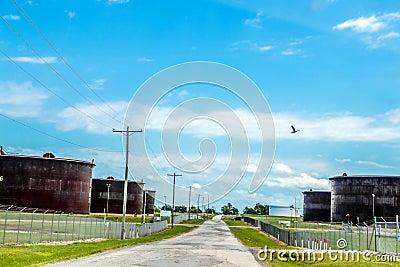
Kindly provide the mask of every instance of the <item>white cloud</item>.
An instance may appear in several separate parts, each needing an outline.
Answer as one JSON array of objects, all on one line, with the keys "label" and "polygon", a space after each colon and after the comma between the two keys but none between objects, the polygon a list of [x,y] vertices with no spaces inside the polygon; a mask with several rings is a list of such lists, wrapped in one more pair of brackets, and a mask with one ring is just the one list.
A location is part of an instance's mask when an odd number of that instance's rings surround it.
[{"label": "white cloud", "polygon": [[334,160],[340,163],[354,163],[360,165],[365,165],[378,168],[384,169],[388,169],[395,168],[392,166],[386,165],[371,161],[367,161],[361,160],[354,161],[351,159],[336,159]]},{"label": "white cloud", "polygon": [[69,18],[70,19],[71,19],[76,16],[76,12],[67,10],[63,11],[66,13]]},{"label": "white cloud", "polygon": [[35,57],[13,57],[12,60],[16,62],[25,63],[42,64],[46,64],[46,62],[49,63],[53,63],[57,62],[57,58],[55,57],[42,57],[42,59]]},{"label": "white cloud", "polygon": [[348,163],[353,161],[350,159],[344,158],[346,159],[335,159],[336,162],[343,163]]},{"label": "white cloud", "polygon": [[[395,109],[382,114],[377,114],[374,116],[366,116],[354,115],[350,113],[324,114],[306,114],[300,115],[297,113],[276,113],[272,115],[275,126],[275,137],[278,139],[313,140],[317,140],[325,142],[343,142],[352,141],[359,142],[392,141],[400,140],[400,109]],[[178,108],[179,112],[176,112],[174,107],[168,106],[156,106],[152,112],[147,125],[147,129],[158,130],[179,129],[186,124],[184,133],[193,135],[198,137],[211,136],[227,136],[226,131],[213,120],[205,119],[194,120],[187,125],[187,117],[193,118],[199,115],[194,110]],[[202,112],[202,117],[217,118],[224,118],[224,124],[239,128],[242,124],[246,131],[245,135],[252,141],[260,141],[269,137],[262,137],[260,128],[255,118],[251,112],[245,109],[237,109],[230,111],[216,111]],[[174,112],[174,120],[167,125],[164,124],[166,120],[170,115]],[[301,130],[301,131],[295,134],[291,134],[290,124]],[[234,133],[228,133],[232,137],[243,137],[243,133],[237,130],[237,135]],[[241,125],[237,125],[237,120],[232,112],[239,118]],[[263,116],[270,116],[267,114],[257,114],[264,120]]]},{"label": "white cloud", "polygon": [[20,20],[20,16],[11,14],[7,15],[4,15],[3,18],[7,20],[12,20],[17,21],[15,20]]},{"label": "white cloud", "polygon": [[239,50],[248,50],[262,52],[268,51],[273,49],[273,46],[269,45],[264,45],[266,44],[261,45],[255,42],[253,42],[249,40],[244,40],[242,41],[236,42],[231,45],[230,48],[230,49],[234,51]]},{"label": "white cloud", "polygon": [[325,190],[329,190],[330,186],[330,183],[328,179],[316,178],[309,175],[310,174],[303,173],[290,177],[270,177],[266,180],[265,184],[270,187],[287,188],[307,189],[312,188],[310,189]]},{"label": "white cloud", "polygon": [[389,32],[389,33],[378,36],[377,40],[380,41],[388,39],[397,38],[399,38],[400,37],[400,33],[396,32]]},{"label": "white cloud", "polygon": [[396,124],[400,123],[400,109],[394,109],[396,110],[391,110],[385,113],[385,116],[391,123]]},{"label": "white cloud", "polygon": [[[280,113],[274,114],[274,118],[276,133],[276,138],[281,139],[290,139],[317,140],[327,142],[342,142],[353,141],[357,142],[382,141],[396,141],[400,140],[399,131],[400,133],[400,125],[393,123],[399,120],[399,111],[395,110],[387,113],[393,116],[385,116],[385,114],[376,114],[375,116],[359,116],[348,113],[311,115],[305,115],[302,117],[297,114],[285,113]],[[290,134],[290,125],[293,124],[302,131],[295,134]]]},{"label": "white cloud", "polygon": [[103,89],[104,84],[109,80],[106,78],[100,78],[102,79],[97,79],[93,81],[93,83],[89,86],[93,89]]},{"label": "white cloud", "polygon": [[355,161],[356,164],[372,166],[373,167],[385,169],[394,168],[393,166],[385,165],[370,161]]},{"label": "white cloud", "polygon": [[261,51],[267,51],[272,49],[274,47],[270,46],[266,45],[268,46],[258,46],[258,50]]},{"label": "white cloud", "polygon": [[129,0],[107,0],[107,4],[123,4],[128,3],[131,1]]},{"label": "white cloud", "polygon": [[139,62],[153,62],[154,60],[150,58],[145,57],[141,57],[136,60]]},{"label": "white cloud", "polygon": [[[372,15],[368,17],[361,17],[354,19],[350,19],[333,27],[334,30],[338,30],[340,31],[348,29],[353,31],[357,33],[361,36],[362,41],[367,44],[367,48],[371,49],[375,49],[389,45],[391,45],[389,41],[400,37],[400,35],[397,31],[399,27],[400,16],[400,12],[394,12],[378,15]],[[396,49],[398,47],[398,43],[392,44]]]},{"label": "white cloud", "polygon": [[299,54],[303,51],[300,49],[287,49],[281,52],[281,54],[285,56],[290,56],[298,54]]},{"label": "white cloud", "polygon": [[[260,127],[258,124],[256,119],[250,111],[244,109],[240,109],[225,111],[226,110],[203,112],[201,118],[193,120],[188,124],[187,117],[193,118],[198,117],[198,113],[192,110],[181,108],[175,108],[168,106],[161,107],[156,106],[149,117],[146,128],[154,130],[183,130],[183,133],[193,135],[200,138],[207,136],[211,137],[226,136],[228,135],[232,138],[245,138],[251,141],[259,141],[271,138],[271,136],[262,136]],[[270,115],[266,114],[258,114],[261,121],[267,121]],[[170,117],[172,112],[174,112],[174,119],[169,121],[166,125],[166,120]],[[228,133],[224,127],[229,127],[232,129],[237,129]],[[180,128],[185,125],[184,129]],[[220,125],[217,121],[221,123]],[[245,132],[242,131],[243,128]]]},{"label": "white cloud", "polygon": [[357,32],[375,32],[385,27],[385,23],[378,18],[374,15],[373,15],[369,17],[360,17],[356,19],[350,19],[333,27],[333,29],[338,30],[350,29]]},{"label": "white cloud", "polygon": [[244,171],[251,173],[256,173],[258,169],[258,166],[254,164],[249,164],[247,165],[243,168],[241,168],[245,170]]},{"label": "white cloud", "polygon": [[38,88],[34,87],[31,82],[26,82],[19,84],[12,81],[0,82],[0,109],[1,113],[17,117],[37,117],[41,115],[42,109],[42,105],[45,100],[50,96]]},{"label": "white cloud", "polygon": [[[56,124],[58,128],[64,131],[80,130],[84,130],[89,133],[100,134],[107,134],[111,133],[111,129],[120,127],[121,124],[122,123],[112,119],[112,117],[105,115],[104,111],[112,114],[110,107],[114,110],[119,114],[123,114],[127,107],[128,103],[124,101],[118,101],[120,102],[99,103],[95,105],[88,105],[85,103],[75,105],[78,109],[85,113],[83,114],[71,107],[66,108],[60,111],[52,121]],[[103,123],[104,124],[100,124],[99,121]],[[92,118],[96,120],[90,119]],[[89,115],[90,117],[86,116]]]},{"label": "white cloud", "polygon": [[289,166],[283,163],[274,163],[272,167],[272,171],[286,174],[293,174],[294,172]]},{"label": "white cloud", "polygon": [[261,11],[256,14],[256,17],[249,19],[245,19],[244,24],[251,27],[259,29],[261,29],[263,28],[261,24],[261,18],[263,14],[263,11]]}]

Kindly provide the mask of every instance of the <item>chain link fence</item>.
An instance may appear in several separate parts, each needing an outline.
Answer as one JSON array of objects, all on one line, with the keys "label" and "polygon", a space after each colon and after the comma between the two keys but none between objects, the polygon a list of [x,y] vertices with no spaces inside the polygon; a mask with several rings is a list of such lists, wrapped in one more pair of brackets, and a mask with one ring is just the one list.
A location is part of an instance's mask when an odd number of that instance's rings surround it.
[{"label": "chain link fence", "polygon": [[[119,239],[121,236],[121,222],[116,222],[80,215],[69,214],[58,211],[17,207],[13,206],[4,206],[0,205],[0,240],[1,244],[19,244],[82,240],[99,238],[114,239]],[[166,221],[159,221],[159,222],[139,224],[129,223],[125,223],[125,234],[126,238],[137,238],[159,232],[167,228],[168,226]]]},{"label": "chain link fence", "polygon": [[376,217],[372,225],[367,225],[366,223],[353,225],[352,223],[342,223],[341,229],[311,230],[298,230],[294,228],[288,229],[284,229],[256,219],[248,217],[243,218],[244,221],[258,227],[264,232],[269,234],[281,241],[292,246],[318,250],[342,250],[374,251],[384,253],[394,253],[397,255],[399,251],[399,244],[400,236],[398,215],[394,218],[381,218]]}]

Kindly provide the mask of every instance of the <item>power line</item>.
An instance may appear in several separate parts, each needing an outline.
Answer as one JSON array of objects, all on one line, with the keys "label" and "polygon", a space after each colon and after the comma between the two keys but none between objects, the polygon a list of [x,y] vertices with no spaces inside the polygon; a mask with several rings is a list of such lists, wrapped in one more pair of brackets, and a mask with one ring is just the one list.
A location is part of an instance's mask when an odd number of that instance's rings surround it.
[{"label": "power line", "polygon": [[24,68],[9,56],[2,50],[0,48],[0,53],[4,55],[7,59],[13,63],[19,68],[26,74],[29,76],[44,88],[46,89],[57,97],[67,105],[73,108],[77,111],[81,113],[91,119],[108,128],[112,128],[111,127],[96,119],[90,115],[76,107],[63,98],[51,89],[48,87],[42,82],[27,70]]},{"label": "power line", "polygon": [[163,167],[163,166],[158,158],[157,154],[156,154],[152,148],[152,147],[148,141],[148,138],[147,140],[146,135],[144,135],[144,139],[146,147],[148,147],[150,151],[150,152],[153,156],[156,161],[156,162],[159,166],[161,168],[162,172],[159,170],[159,168],[153,165],[153,166],[159,174],[160,173],[165,172],[165,167]]},{"label": "power line", "polygon": [[88,146],[81,145],[71,141],[55,136],[44,131],[33,127],[34,126],[29,125],[17,120],[10,117],[4,114],[0,113],[0,116],[12,121],[15,123],[23,126],[37,132],[41,134],[49,137],[59,141],[73,145],[78,147],[96,151],[112,153],[116,153],[116,152],[120,153],[122,151],[109,151],[101,149],[86,147]]},{"label": "power line", "polygon": [[114,134],[115,133],[122,133],[126,135],[126,142],[125,169],[125,174],[123,202],[123,211],[121,223],[121,239],[125,239],[126,232],[125,225],[126,212],[127,200],[128,177],[128,167],[129,159],[128,161],[129,153],[129,138],[131,134],[142,132],[142,130],[129,130],[129,126],[128,125],[126,130],[117,130],[113,129]]},{"label": "power line", "polygon": [[13,0],[14,5],[18,8],[21,13],[26,19],[35,29],[58,56],[69,68],[95,96],[99,99],[105,104],[117,115],[119,115],[117,111],[113,108],[99,95],[95,92],[92,88],[84,79],[67,61],[55,47],[49,40],[46,36],[33,21],[22,8],[18,3],[16,0]]},{"label": "power line", "polygon": [[44,59],[36,49],[32,47],[32,46],[15,28],[5,19],[0,14],[0,17],[7,26],[34,52],[34,54],[45,64],[61,79],[73,90],[84,99],[92,105],[97,109],[108,116],[114,120],[118,122],[121,122],[117,120],[112,116],[98,107],[98,106],[85,96],[77,89],[62,75],[50,64]]}]

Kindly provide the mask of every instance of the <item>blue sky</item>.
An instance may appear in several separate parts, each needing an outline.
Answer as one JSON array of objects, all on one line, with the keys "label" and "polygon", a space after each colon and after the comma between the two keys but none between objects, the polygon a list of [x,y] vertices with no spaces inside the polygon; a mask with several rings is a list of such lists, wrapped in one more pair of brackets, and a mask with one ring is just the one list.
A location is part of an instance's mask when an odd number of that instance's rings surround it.
[{"label": "blue sky", "polygon": [[[257,84],[268,102],[274,119],[276,143],[274,163],[266,180],[256,193],[248,193],[248,174],[256,171],[256,166],[251,162],[243,179],[224,198],[212,203],[218,208],[229,201],[241,210],[258,202],[279,205],[290,205],[302,199],[301,191],[311,189],[329,189],[329,177],[342,174],[382,174],[399,175],[400,107],[400,8],[397,0],[381,1],[308,0],[276,1],[230,1],[226,0],[200,1],[136,1],[132,0],[42,1],[5,0],[0,2],[0,70],[0,110],[1,144],[8,152],[33,155],[39,155],[50,151],[59,157],[95,160],[94,177],[123,177],[124,169],[121,136],[112,132],[112,128],[121,129],[127,107],[136,90],[152,75],[170,66],[191,61],[211,61],[228,65],[244,73]],[[158,101],[154,119],[145,136],[152,168],[136,166],[131,172],[136,179],[145,181],[148,188],[156,189],[161,200],[165,194],[170,202],[171,188],[161,187],[150,173],[155,169],[162,176],[178,170],[165,159],[159,140],[162,130],[157,122],[180,104],[193,98],[206,97],[217,99],[245,117],[249,113],[241,101],[227,92],[212,86],[193,85],[178,88]],[[185,172],[177,183],[183,190],[177,197],[177,204],[186,204],[188,197],[183,195],[189,185],[195,186],[192,201],[196,201],[196,194],[215,196],[221,188],[216,187],[206,192],[201,187],[223,172],[230,155],[229,136],[221,134],[223,130],[206,122],[192,125],[184,130],[180,142],[180,149],[187,158],[198,158],[198,143],[204,138],[212,138],[217,148],[215,164],[204,172],[193,175]],[[145,155],[135,154],[135,148],[144,138],[133,134],[131,155],[140,163]],[[259,153],[260,141],[250,136],[250,154],[253,160]],[[254,126],[250,120],[244,120],[245,129],[252,131]],[[294,135],[289,133],[291,123],[301,131]],[[21,10],[32,20],[30,24]],[[185,111],[190,112],[190,105]]]}]

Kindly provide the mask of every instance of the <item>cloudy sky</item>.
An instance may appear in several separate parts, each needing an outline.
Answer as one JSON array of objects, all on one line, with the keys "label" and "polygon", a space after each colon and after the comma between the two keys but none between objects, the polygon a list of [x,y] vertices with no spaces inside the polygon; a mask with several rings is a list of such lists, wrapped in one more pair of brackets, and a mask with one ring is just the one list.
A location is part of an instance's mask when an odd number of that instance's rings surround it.
[{"label": "cloudy sky", "polygon": [[[131,136],[132,179],[144,180],[149,188],[158,190],[158,199],[171,201],[171,187],[161,184],[156,176],[172,181],[167,175],[176,172],[184,175],[176,180],[180,190],[175,203],[187,204],[187,187],[193,186],[192,203],[197,201],[197,194],[217,200],[211,204],[218,208],[229,201],[241,210],[258,202],[274,205],[291,205],[302,200],[302,190],[330,189],[329,177],[342,174],[365,174],[400,175],[400,145],[400,9],[397,0],[380,1],[336,0],[246,1],[215,0],[183,1],[90,0],[86,1],[46,0],[5,0],[0,2],[0,143],[7,152],[34,155],[52,152],[59,157],[96,161],[93,177],[113,176],[122,179],[124,172],[123,140],[121,134],[113,133],[113,128],[121,130],[130,101],[142,84],[155,74],[173,65],[193,61],[208,61],[221,63],[236,69],[249,77],[259,88],[267,101],[273,118],[276,144],[274,162],[267,177],[257,191],[249,193],[251,175],[266,167],[258,161],[264,139],[260,135],[260,129],[244,99],[216,86],[195,84],[177,88],[158,98],[142,134],[136,133]],[[169,126],[181,129],[178,153],[189,163],[201,158],[197,172],[181,171],[165,153],[161,138]],[[245,130],[248,160],[246,165],[231,151],[236,148],[233,140],[241,140],[235,128],[228,128],[238,119]],[[208,106],[190,105],[192,99],[211,98],[229,107],[229,112]],[[236,166],[227,179],[205,189],[207,185],[216,181],[227,169],[229,164]],[[130,115],[133,120],[142,107],[136,105]],[[294,125],[301,131],[291,135],[290,125]],[[224,118],[225,125],[209,118]],[[144,144],[147,153],[135,149]],[[196,120],[184,121],[191,113]],[[139,129],[144,125],[130,125],[132,129]],[[197,119],[196,115],[201,114],[206,120]],[[167,118],[173,123],[165,125]],[[147,158],[152,165],[145,164]]]}]

